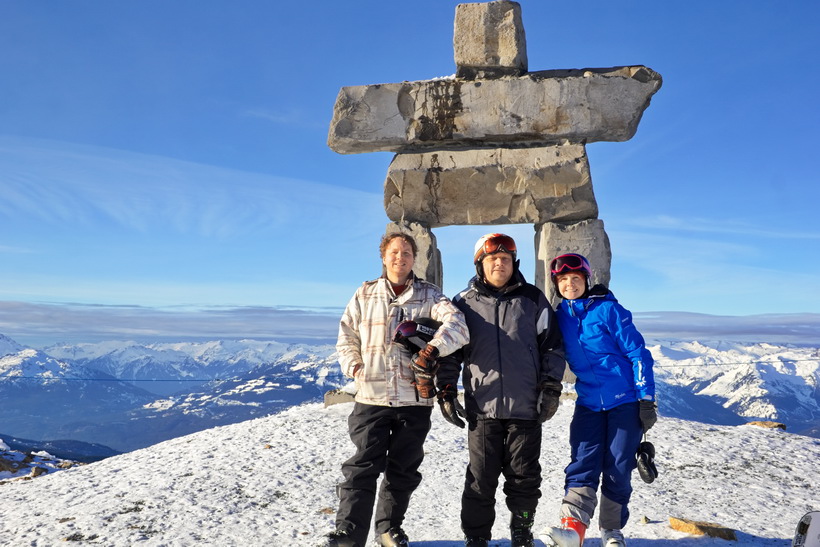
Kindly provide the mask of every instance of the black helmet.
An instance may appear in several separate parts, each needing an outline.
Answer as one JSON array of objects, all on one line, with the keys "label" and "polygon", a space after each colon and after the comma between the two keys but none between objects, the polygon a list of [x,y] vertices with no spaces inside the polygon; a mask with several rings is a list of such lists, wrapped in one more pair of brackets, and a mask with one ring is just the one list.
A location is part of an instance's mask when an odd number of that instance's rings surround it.
[{"label": "black helmet", "polygon": [[401,322],[397,327],[394,335],[393,342],[402,345],[411,355],[416,353],[425,348],[427,344],[431,341],[442,323],[431,318],[421,317],[414,320],[409,320]]}]

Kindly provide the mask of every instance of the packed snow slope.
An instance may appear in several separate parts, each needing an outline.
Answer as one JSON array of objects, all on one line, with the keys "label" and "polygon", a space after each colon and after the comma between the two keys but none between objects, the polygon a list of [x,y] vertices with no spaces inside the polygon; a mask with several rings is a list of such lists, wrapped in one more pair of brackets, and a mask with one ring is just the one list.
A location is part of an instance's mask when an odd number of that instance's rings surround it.
[{"label": "packed snow slope", "polygon": [[[353,453],[345,424],[352,402],[325,408],[320,403],[307,403],[270,416],[202,431],[98,462],[24,482],[20,481],[0,486],[0,544],[47,547],[73,541],[84,545],[133,546],[239,545],[244,546],[315,546],[332,528],[337,502],[333,487],[340,478],[339,464]],[[752,425],[718,426],[662,416],[649,437],[656,447],[660,477],[652,484],[644,484],[635,473],[632,517],[625,530],[630,547],[696,547],[732,545],[724,540],[690,536],[670,529],[668,518],[677,517],[717,523],[738,530],[738,545],[787,547],[800,517],[810,509],[820,509],[820,491],[817,487],[820,440]],[[454,547],[463,544],[458,515],[464,470],[467,461],[466,432],[445,422],[435,408],[432,429],[427,440],[422,483],[413,497],[405,526],[414,547]],[[567,401],[544,427],[542,500],[536,516],[536,531],[555,523],[563,490],[563,468],[569,459],[568,428],[574,403]],[[509,546],[508,513],[500,500],[492,547]],[[592,526],[587,545],[597,545],[598,530]]]}]

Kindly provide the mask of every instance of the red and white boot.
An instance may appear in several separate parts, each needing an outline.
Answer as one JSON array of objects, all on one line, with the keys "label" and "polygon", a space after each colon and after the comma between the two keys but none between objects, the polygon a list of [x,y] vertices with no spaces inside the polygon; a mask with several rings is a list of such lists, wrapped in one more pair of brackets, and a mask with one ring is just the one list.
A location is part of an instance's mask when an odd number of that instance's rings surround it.
[{"label": "red and white boot", "polygon": [[541,539],[548,545],[556,547],[582,547],[587,526],[583,522],[577,519],[569,517],[561,518],[561,527],[548,527]]}]

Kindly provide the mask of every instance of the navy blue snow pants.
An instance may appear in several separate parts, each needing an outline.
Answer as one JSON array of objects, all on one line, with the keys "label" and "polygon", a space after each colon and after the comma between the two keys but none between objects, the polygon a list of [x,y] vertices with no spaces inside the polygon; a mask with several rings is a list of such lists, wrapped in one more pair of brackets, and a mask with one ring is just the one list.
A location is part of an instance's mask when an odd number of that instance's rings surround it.
[{"label": "navy blue snow pants", "polygon": [[356,453],[341,466],[345,480],[336,487],[340,500],[336,520],[336,530],[347,530],[359,546],[366,545],[376,494],[377,479],[384,472],[384,477],[379,488],[375,519],[375,530],[378,535],[402,524],[412,493],[421,482],[422,477],[418,470],[424,456],[423,443],[430,429],[432,407],[421,406],[388,407],[363,404],[356,402],[348,420],[350,438],[356,447]]},{"label": "navy blue snow pants", "polygon": [[591,518],[595,512],[599,483],[601,488],[601,503],[599,517],[599,527],[606,529],[622,529],[629,518],[628,503],[632,494],[631,473],[636,467],[636,453],[643,434],[639,416],[639,403],[633,402],[623,404],[606,411],[594,411],[580,405],[576,405],[570,429],[571,461],[565,469],[566,476],[564,504],[575,506]]}]

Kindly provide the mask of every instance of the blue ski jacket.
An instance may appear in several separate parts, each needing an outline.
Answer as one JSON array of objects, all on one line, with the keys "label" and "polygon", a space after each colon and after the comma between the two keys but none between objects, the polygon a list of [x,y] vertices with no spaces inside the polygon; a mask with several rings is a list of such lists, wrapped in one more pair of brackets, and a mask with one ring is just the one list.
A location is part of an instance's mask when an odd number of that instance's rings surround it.
[{"label": "blue ski jacket", "polygon": [[578,404],[595,411],[608,410],[622,404],[642,400],[655,400],[655,388],[652,356],[645,346],[644,340],[632,321],[632,314],[620,305],[612,293],[601,285],[597,285],[583,298],[572,300],[563,300],[558,306],[556,312],[558,323],[564,339],[565,353],[570,369],[578,378],[575,385]]}]

